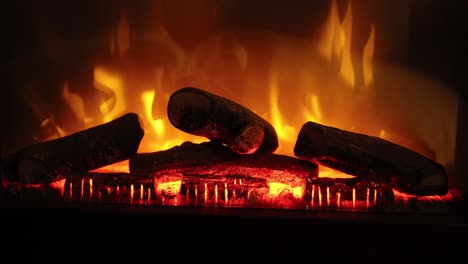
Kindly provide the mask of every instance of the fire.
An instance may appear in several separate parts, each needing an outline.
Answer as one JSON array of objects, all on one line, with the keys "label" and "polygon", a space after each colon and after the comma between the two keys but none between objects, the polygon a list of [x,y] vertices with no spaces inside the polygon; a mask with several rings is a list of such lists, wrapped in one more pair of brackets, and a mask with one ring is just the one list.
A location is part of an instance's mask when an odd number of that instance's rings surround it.
[{"label": "fire", "polygon": [[274,197],[280,196],[280,194],[285,192],[290,193],[292,193],[294,197],[298,198],[302,198],[303,197],[303,193],[304,191],[303,186],[298,186],[293,188],[287,185],[287,184],[276,182],[270,182],[268,183],[269,187],[269,194],[273,196]]},{"label": "fire", "polygon": [[347,7],[345,16],[341,26],[340,39],[342,51],[341,55],[342,59],[340,71],[340,74],[344,79],[350,86],[350,87],[354,88],[355,84],[355,74],[351,59],[351,47],[352,25],[352,10],[351,1],[349,1]]},{"label": "fire", "polygon": [[[170,180],[169,176],[167,181],[158,181],[155,185],[155,192],[157,196],[162,197],[176,197],[179,192],[182,182],[181,180]],[[205,189],[206,191],[206,187],[205,185]]]},{"label": "fire", "polygon": [[319,165],[319,177],[324,178],[355,178],[355,176],[347,174],[344,173],[325,166]]},{"label": "fire", "polygon": [[462,195],[463,194],[459,191],[454,189],[449,189],[448,193],[444,195],[438,196],[440,195],[426,196],[422,197],[416,196],[413,195],[400,192],[397,190],[393,189],[393,193],[394,193],[396,199],[401,200],[407,202],[411,199],[416,199],[420,201],[432,202],[433,203],[438,202],[442,202],[460,200]]},{"label": "fire", "polygon": [[[323,32],[319,39],[298,40],[282,36],[258,34],[254,37],[242,32],[224,32],[202,41],[192,49],[185,49],[160,22],[144,37],[153,52],[142,58],[134,55],[139,48],[132,43],[131,34],[133,30],[125,14],[121,16],[120,23],[110,32],[109,51],[114,57],[113,63],[100,63],[95,65],[93,86],[101,96],[98,116],[87,116],[84,105],[85,98],[81,94],[71,92],[68,83],[64,84],[62,94],[76,119],[90,126],[112,120],[126,112],[138,112],[142,119],[146,134],[138,152],[158,151],[167,149],[186,141],[201,142],[207,139],[186,134],[174,128],[169,122],[164,111],[168,97],[174,90],[187,85],[201,88],[228,98],[249,108],[270,122],[276,129],[280,142],[277,153],[293,156],[293,147],[300,127],[308,120],[348,130],[382,137],[426,154],[435,153],[435,158],[444,165],[451,164],[454,160],[456,125],[458,106],[457,98],[440,84],[394,68],[380,65],[374,59],[377,52],[376,40],[379,36],[379,28],[373,24],[362,51],[351,51],[353,21],[360,18],[353,16],[352,1],[349,1],[341,20],[336,1],[332,1],[327,19],[323,22]],[[295,197],[301,197],[303,190],[272,182],[269,186],[271,193],[278,194],[285,189],[289,189]],[[339,178],[353,177],[328,168],[320,167],[320,177]],[[128,171],[128,161],[101,168],[96,171]],[[181,182],[175,181],[166,186],[160,185],[157,190],[171,190]],[[258,54],[264,50],[271,50],[266,68],[264,58]],[[55,124],[57,133],[61,136],[77,131],[65,131]],[[361,69],[353,62],[357,59],[362,61]],[[54,119],[45,119],[48,125]],[[322,196],[322,190],[318,189],[319,195]],[[363,80],[362,85],[356,80]]]},{"label": "fire", "polygon": [[279,94],[277,81],[272,77],[272,80],[270,82],[270,104],[271,120],[272,124],[275,128],[279,139],[290,144],[295,140],[294,137],[297,134],[297,130],[293,127],[289,125],[284,123],[282,115],[278,105],[279,99]]},{"label": "fire", "polygon": [[118,74],[110,71],[105,68],[100,66],[96,66],[94,73],[94,85],[97,90],[99,90],[108,95],[108,98],[104,99],[103,100],[99,108],[103,116],[103,121],[108,122],[116,118],[125,113],[127,106],[125,92],[122,77]]},{"label": "fire", "polygon": [[152,109],[155,93],[154,89],[146,92],[145,91],[142,95],[142,99],[145,111],[145,116],[148,121],[151,125],[156,135],[160,136],[164,135],[165,130],[164,123],[162,118],[154,119],[152,113]]}]

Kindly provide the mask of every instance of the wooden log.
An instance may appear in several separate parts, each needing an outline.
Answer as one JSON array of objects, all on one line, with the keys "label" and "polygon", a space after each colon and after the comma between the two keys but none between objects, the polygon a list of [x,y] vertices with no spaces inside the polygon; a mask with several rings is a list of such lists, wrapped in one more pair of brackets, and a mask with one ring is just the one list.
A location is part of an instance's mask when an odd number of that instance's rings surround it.
[{"label": "wooden log", "polygon": [[278,147],[278,140],[276,132],[272,125],[259,116],[243,106],[230,100],[214,94],[195,88],[187,87],[174,92],[169,99],[167,111],[170,122],[177,128],[185,132],[220,142],[230,147],[233,152],[240,154],[250,154],[259,150],[266,152],[274,152]]},{"label": "wooden log", "polygon": [[156,175],[173,174],[207,176],[215,176],[238,175],[252,177],[263,178],[271,181],[287,183],[296,186],[302,184],[305,178],[316,178],[318,175],[318,168],[317,164],[306,161],[293,157],[265,152],[258,152],[248,155],[242,155],[232,152],[228,147],[215,142],[206,142],[198,144],[187,142],[167,150],[150,153],[138,153],[129,160],[130,174],[152,174]]},{"label": "wooden log", "polygon": [[108,123],[97,126],[60,138],[31,145],[9,155],[1,163],[2,177],[9,181],[27,183],[48,183],[64,177],[68,175],[72,172],[85,172],[91,170],[130,158],[137,152],[141,139],[143,138],[144,132],[138,115],[134,113],[128,113]]},{"label": "wooden log", "polygon": [[305,122],[300,131],[294,149],[294,153],[297,157],[324,165],[361,178],[368,177],[389,181],[400,191],[417,195],[439,195],[446,194],[448,190],[447,175],[443,166],[417,152],[380,138],[338,129],[312,122]]}]

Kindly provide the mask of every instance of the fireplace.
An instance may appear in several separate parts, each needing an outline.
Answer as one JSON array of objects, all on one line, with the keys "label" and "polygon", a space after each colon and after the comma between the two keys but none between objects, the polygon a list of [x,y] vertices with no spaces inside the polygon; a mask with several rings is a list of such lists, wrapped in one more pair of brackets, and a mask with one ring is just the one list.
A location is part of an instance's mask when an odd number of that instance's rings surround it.
[{"label": "fireplace", "polygon": [[[9,44],[5,57],[7,78],[2,97],[2,135],[2,208],[10,214],[11,241],[32,245],[42,253],[51,245],[64,250],[57,240],[75,245],[77,236],[88,240],[88,247],[101,247],[103,242],[136,255],[169,254],[197,255],[208,248],[214,251],[259,246],[287,255],[303,256],[304,249],[351,256],[362,257],[362,249],[376,254],[417,255],[428,251],[456,256],[466,239],[465,206],[466,176],[466,96],[462,59],[465,40],[460,35],[466,4],[461,1],[443,2],[433,1],[293,1],[288,3],[260,1],[155,1],[85,1],[76,3],[17,1],[7,4],[11,11],[6,15]],[[171,120],[173,96],[187,87],[193,87],[189,98],[176,103],[201,105],[200,101],[209,98],[225,107],[222,114],[232,119],[231,102],[237,103],[251,115],[272,126],[278,144],[266,152],[242,153],[242,159],[232,158],[232,140],[221,146]],[[416,189],[373,174],[373,169],[353,170],[366,161],[368,152],[361,140],[387,148],[390,141],[392,154],[376,151],[398,167],[401,161],[397,156],[429,160],[441,165],[446,175],[439,189]],[[87,139],[106,144],[117,139],[135,147],[135,153],[119,145],[120,153],[109,160],[93,158],[95,165],[89,170],[67,171],[70,167],[60,165],[51,182],[28,182],[43,166],[28,160],[13,173],[7,168],[19,150],[45,151],[44,163],[87,151]],[[338,135],[354,138],[345,152],[339,150],[334,154],[346,160],[346,166],[325,160],[307,160],[308,152],[296,152],[303,127],[308,121],[321,128],[341,130]],[[65,138],[73,138],[58,146],[30,149],[37,144]],[[213,245],[198,245],[198,239],[204,236],[213,237]],[[122,233],[133,232],[130,240],[122,239]],[[85,135],[85,141],[76,134],[98,128]],[[136,119],[143,126],[135,130]],[[404,239],[396,246],[392,239]],[[348,156],[357,145],[358,152]],[[242,240],[242,247],[233,241]]]}]

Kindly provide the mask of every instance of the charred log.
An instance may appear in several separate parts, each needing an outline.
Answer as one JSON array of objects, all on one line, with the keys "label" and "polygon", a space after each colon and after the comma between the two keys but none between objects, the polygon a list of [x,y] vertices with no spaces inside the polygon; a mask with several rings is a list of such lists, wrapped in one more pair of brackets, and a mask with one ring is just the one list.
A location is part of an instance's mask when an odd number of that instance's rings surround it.
[{"label": "charred log", "polygon": [[48,183],[64,177],[68,175],[72,172],[85,172],[91,170],[130,158],[136,153],[144,133],[138,115],[134,113],[128,113],[110,122],[97,126],[60,138],[31,145],[11,154],[4,159],[1,164],[2,176],[8,181],[27,183]]},{"label": "charred log", "polygon": [[276,132],[272,125],[262,118],[243,106],[227,99],[196,88],[187,87],[174,92],[169,99],[167,112],[170,122],[177,128],[183,131],[194,135],[201,136],[226,144],[233,151],[239,154],[251,154],[258,150],[268,152],[274,152],[278,146],[278,141]]},{"label": "charred log", "polygon": [[370,177],[389,181],[400,191],[417,195],[437,195],[446,194],[448,190],[446,172],[443,166],[428,158],[416,152],[399,145],[380,138],[338,129],[307,121],[301,128],[294,149],[295,156],[310,161],[318,163],[361,178]]},{"label": "charred log", "polygon": [[273,181],[295,183],[301,182],[306,178],[316,178],[318,175],[318,167],[316,164],[293,157],[265,152],[258,152],[248,155],[240,155],[233,152],[226,146],[213,142],[206,142],[198,144],[186,142],[167,150],[150,153],[138,153],[130,159],[129,165],[131,174],[146,174],[150,173],[155,175],[176,174],[183,176],[215,177],[220,176],[235,175],[262,178]]}]

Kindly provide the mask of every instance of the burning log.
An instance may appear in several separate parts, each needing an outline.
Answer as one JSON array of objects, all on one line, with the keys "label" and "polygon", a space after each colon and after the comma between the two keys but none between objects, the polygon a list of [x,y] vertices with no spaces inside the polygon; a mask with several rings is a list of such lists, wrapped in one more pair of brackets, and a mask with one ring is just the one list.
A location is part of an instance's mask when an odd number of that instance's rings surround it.
[{"label": "burning log", "polygon": [[268,152],[274,152],[278,146],[278,140],[276,132],[272,125],[262,118],[243,106],[227,99],[196,88],[187,87],[174,92],[170,97],[167,111],[170,122],[177,128],[183,131],[194,135],[206,137],[211,140],[218,141],[226,145],[234,152],[240,154],[251,154],[258,150]]},{"label": "burning log", "polygon": [[130,158],[136,153],[144,133],[138,115],[134,113],[128,113],[108,123],[97,126],[60,138],[31,145],[24,148],[8,156],[1,163],[2,177],[9,181],[27,183],[48,183],[66,176],[72,172],[84,172],[104,166]]},{"label": "burning log", "polygon": [[358,177],[376,177],[377,179],[388,180],[398,189],[404,192],[419,195],[439,195],[446,194],[448,190],[446,172],[443,166],[428,158],[416,152],[396,144],[377,137],[360,134],[322,125],[312,122],[307,122],[301,127],[294,149],[294,153],[297,157],[324,165]]},{"label": "burning log", "polygon": [[187,142],[167,150],[150,153],[138,153],[130,159],[129,165],[131,174],[148,174],[161,175],[178,173],[183,176],[187,175],[205,177],[235,175],[264,178],[270,181],[281,182],[286,182],[292,185],[298,185],[303,183],[304,179],[309,178],[316,178],[318,175],[318,167],[316,164],[293,157],[265,152],[258,152],[248,155],[240,155],[233,152],[226,146],[213,142],[206,142],[198,144]]}]

